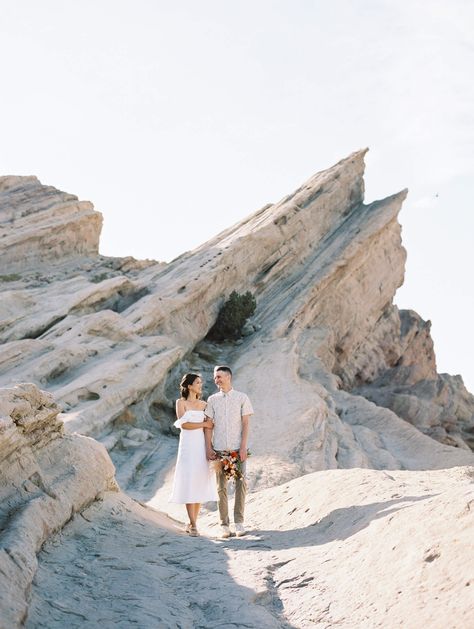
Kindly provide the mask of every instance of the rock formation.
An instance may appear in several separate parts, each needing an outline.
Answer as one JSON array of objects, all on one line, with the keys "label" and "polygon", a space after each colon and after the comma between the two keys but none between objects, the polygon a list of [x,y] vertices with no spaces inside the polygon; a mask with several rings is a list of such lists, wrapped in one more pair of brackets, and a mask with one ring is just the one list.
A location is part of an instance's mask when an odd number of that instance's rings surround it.
[{"label": "rock formation", "polygon": [[420,627],[469,629],[472,619],[474,495],[474,467],[438,471],[416,472],[409,471],[333,470],[305,475],[288,483],[250,495],[246,518],[252,534],[239,540],[215,541],[216,519],[214,513],[202,520],[202,537],[196,540],[176,533],[162,517],[119,494],[106,495],[102,502],[93,504],[65,528],[60,539],[52,538],[42,551],[26,627],[32,629],[44,625],[54,629],[64,627],[127,625],[191,628],[233,624],[258,629],[302,627]]},{"label": "rock formation", "polygon": [[0,178],[0,269],[8,270],[9,276],[26,269],[32,270],[49,263],[53,263],[58,259],[68,259],[80,256],[97,256],[102,219],[101,214],[93,210],[92,203],[77,200],[76,196],[62,192],[50,186],[43,186],[36,177],[22,177],[8,176]]},{"label": "rock formation", "polygon": [[[12,478],[9,463],[0,469],[6,480],[6,547],[16,536],[11,513],[26,512],[27,547],[18,561],[15,549],[4,551],[0,574],[7,584],[5,603],[14,623],[25,617],[27,589],[35,569],[35,553],[47,537],[104,490],[114,490],[113,467],[102,446],[77,432],[97,438],[106,447],[116,467],[119,486],[148,507],[141,507],[122,494],[106,494],[103,507],[94,502],[89,510],[100,531],[116,508],[126,515],[122,526],[148,518],[150,506],[182,518],[181,510],[167,504],[177,439],[171,426],[179,376],[188,369],[202,371],[210,394],[212,365],[224,362],[235,367],[235,387],[249,392],[256,411],[252,424],[250,480],[258,510],[250,510],[258,528],[267,526],[257,512],[285,509],[286,491],[300,511],[313,483],[323,492],[323,480],[336,496],[341,484],[355,487],[343,505],[326,496],[328,508],[351,511],[358,482],[368,483],[360,504],[395,504],[398,497],[385,495],[384,478],[394,478],[403,504],[395,518],[405,536],[410,536],[410,510],[438,521],[448,504],[443,498],[417,503],[426,483],[437,481],[445,497],[462,477],[462,490],[452,504],[457,513],[467,509],[468,477],[461,471],[419,472],[473,465],[474,400],[458,376],[438,375],[429,324],[412,311],[399,311],[392,299],[403,281],[405,256],[397,217],[407,191],[365,205],[364,200],[364,150],[315,175],[287,198],[268,206],[170,263],[104,257],[97,254],[101,217],[91,206],[28,177],[0,177],[0,386],[4,387],[6,430],[0,436],[0,446],[16,464],[23,447],[32,461]],[[293,604],[275,583],[303,579],[302,595],[323,580],[307,566],[296,574],[281,562],[305,561],[290,552],[291,543],[312,548],[313,561],[333,561],[334,548],[326,545],[329,555],[317,554],[334,519],[320,507],[298,520],[301,531],[286,537],[268,532],[270,546],[262,545],[265,556],[282,538],[286,540],[260,577],[241,576],[233,569],[229,592],[239,582],[241,599],[259,617],[259,626],[306,626],[309,617],[350,627],[344,609],[324,592],[335,589],[341,602],[349,585],[335,586],[340,574],[336,569],[316,598],[329,606],[327,611],[302,598]],[[253,292],[258,307],[241,340],[217,344],[207,337],[221,306],[232,290]],[[44,589],[63,587],[47,570],[47,556],[43,556],[44,569],[33,592],[30,623],[44,614]],[[353,535],[354,551],[377,573],[381,566],[362,552],[357,516],[331,531],[330,543]],[[450,591],[459,593],[461,586],[433,550],[426,563],[443,567],[434,579],[448,579]],[[145,526],[147,543],[163,535],[163,520]],[[357,614],[381,615],[377,601],[366,599]],[[169,601],[183,614],[182,626],[192,626],[189,614],[163,586]],[[68,612],[56,606],[49,626],[60,626]],[[392,536],[398,546],[402,539],[374,522],[371,533]],[[379,520],[378,509],[361,509],[361,518]],[[48,502],[48,517],[26,510]],[[18,407],[28,419],[31,429],[17,423]],[[88,523],[77,519],[69,526],[89,532]],[[387,605],[406,623],[394,597]],[[189,541],[167,532],[183,551]],[[379,557],[392,563],[393,552],[383,548]],[[459,522],[459,539],[465,540],[464,520]],[[326,476],[300,476],[325,469]],[[226,562],[232,567],[232,551],[225,551]],[[58,420],[51,394],[62,411]],[[82,553],[74,544],[65,553]],[[94,610],[81,619],[93,622]],[[179,580],[180,560],[172,577]],[[413,571],[426,566],[413,560]],[[311,528],[318,517],[325,526]],[[392,521],[381,513],[385,528]],[[246,556],[262,557],[249,548]],[[47,524],[34,526],[39,516]],[[432,592],[438,586],[427,577]],[[402,488],[413,486],[413,496]],[[196,569],[197,583],[204,575]]]},{"label": "rock formation", "polygon": [[[56,395],[68,431],[78,431],[104,439],[108,447],[123,446],[127,431],[135,427],[149,431],[158,438],[169,429],[179,373],[190,365],[208,375],[214,361],[223,360],[237,367],[236,385],[249,390],[256,406],[254,469],[266,470],[266,462],[277,457],[282,481],[308,471],[337,467],[431,468],[469,463],[474,425],[474,399],[464,388],[460,377],[438,376],[429,328],[415,313],[398,310],[392,303],[397,288],[403,281],[405,256],[397,216],[407,191],[367,205],[363,202],[364,151],[360,151],[315,176],[279,203],[267,206],[198,248],[167,264],[92,256],[92,244],[83,256],[76,246],[74,260],[56,250],[54,261],[43,267],[51,244],[38,238],[34,270],[11,275],[0,286],[1,385],[31,381]],[[84,207],[52,188],[43,187],[33,178],[3,178],[2,213],[21,221],[47,213],[52,235],[60,232],[74,207],[79,221]],[[252,323],[256,331],[240,343],[214,344],[205,339],[225,298],[233,291],[251,290],[257,298],[257,310]],[[8,261],[13,254],[8,246],[0,252],[1,266],[11,272]],[[89,226],[98,224],[90,204],[86,204]],[[386,444],[389,431],[399,434],[397,444]],[[261,471],[255,474],[256,483],[267,484]],[[151,443],[143,444],[143,456],[148,456]],[[34,234],[34,221],[25,231]],[[442,446],[420,433],[436,438]]]},{"label": "rock formation", "polygon": [[104,447],[92,439],[78,435],[64,435],[63,422],[58,419],[59,410],[50,394],[39,391],[34,384],[25,384],[9,389],[0,389],[0,615],[2,627],[14,627],[24,620],[27,610],[26,598],[37,567],[36,554],[46,540],[55,532],[61,529],[74,514],[87,506],[106,490],[118,489],[114,479],[114,467]]}]

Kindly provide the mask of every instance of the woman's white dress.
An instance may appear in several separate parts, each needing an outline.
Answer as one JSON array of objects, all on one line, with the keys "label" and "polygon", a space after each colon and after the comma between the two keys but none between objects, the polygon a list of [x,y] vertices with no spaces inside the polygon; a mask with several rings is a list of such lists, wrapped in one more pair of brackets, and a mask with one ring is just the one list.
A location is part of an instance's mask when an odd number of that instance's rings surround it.
[{"label": "woman's white dress", "polygon": [[215,476],[211,463],[207,460],[204,435],[204,429],[196,429],[188,430],[182,428],[182,424],[187,422],[196,423],[203,422],[205,417],[204,410],[187,410],[182,417],[174,422],[175,426],[181,429],[173,487],[169,502],[182,503],[202,503],[212,501],[218,501]]}]

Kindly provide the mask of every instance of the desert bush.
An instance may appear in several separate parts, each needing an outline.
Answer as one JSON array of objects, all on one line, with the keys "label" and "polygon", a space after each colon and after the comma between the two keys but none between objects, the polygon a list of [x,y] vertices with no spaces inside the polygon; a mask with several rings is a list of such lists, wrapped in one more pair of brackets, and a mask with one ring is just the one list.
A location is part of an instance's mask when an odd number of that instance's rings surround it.
[{"label": "desert bush", "polygon": [[252,316],[256,308],[256,301],[253,295],[248,291],[244,294],[240,294],[235,291],[233,291],[219,312],[216,322],[209,333],[209,337],[213,340],[221,341],[228,339],[239,339],[242,335],[242,329],[248,318]]},{"label": "desert bush", "polygon": [[8,274],[6,275],[0,275],[0,281],[7,282],[9,282],[18,281],[22,279],[21,275],[15,274]]},{"label": "desert bush", "polygon": [[111,277],[108,272],[104,272],[90,278],[90,281],[94,283],[100,283]]}]

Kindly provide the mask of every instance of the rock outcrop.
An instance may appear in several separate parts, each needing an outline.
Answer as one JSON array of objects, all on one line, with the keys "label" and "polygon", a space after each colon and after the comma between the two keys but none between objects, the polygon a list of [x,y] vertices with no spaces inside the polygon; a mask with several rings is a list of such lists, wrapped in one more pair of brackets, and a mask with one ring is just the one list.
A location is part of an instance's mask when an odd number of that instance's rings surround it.
[{"label": "rock outcrop", "polygon": [[0,389],[0,626],[7,628],[19,626],[27,615],[27,597],[37,566],[36,555],[45,541],[54,533],[61,529],[72,516],[95,500],[102,492],[118,489],[114,479],[114,467],[104,447],[92,439],[84,436],[64,434],[62,421],[58,418],[59,410],[50,394],[40,391],[34,384],[25,384],[9,389]]},{"label": "rock outcrop", "polygon": [[[0,177],[0,387],[0,432],[0,523],[0,606],[6,627],[26,621],[28,592],[37,566],[36,554],[45,542],[27,622],[32,628],[40,617],[50,627],[84,623],[159,622],[191,627],[196,618],[204,626],[243,613],[248,626],[271,627],[308,626],[315,621],[350,626],[373,619],[395,627],[417,618],[424,625],[454,616],[464,628],[470,586],[452,571],[454,552],[468,570],[467,532],[472,510],[472,469],[460,467],[473,465],[474,399],[458,376],[438,375],[429,324],[412,311],[399,311],[392,301],[404,275],[405,252],[397,217],[407,191],[364,204],[364,150],[317,174],[287,198],[269,205],[171,263],[102,257],[96,252],[102,218],[89,203],[40,184],[35,178]],[[198,553],[154,507],[182,518],[182,509],[167,504],[177,444],[171,419],[181,373],[190,370],[203,372],[207,394],[213,392],[212,365],[225,362],[234,366],[236,388],[248,391],[256,411],[251,430],[250,486],[255,492],[249,503],[249,518],[263,533],[238,552],[204,540]],[[233,290],[254,293],[258,307],[241,340],[216,344],[208,336],[222,304]],[[46,592],[66,593],[90,573],[97,577],[97,590],[84,602],[55,603]],[[100,604],[112,566],[116,568],[114,605],[107,616]],[[412,574],[422,575],[424,585],[412,584],[417,600],[409,600],[401,584]],[[384,565],[397,567],[387,589],[380,593]],[[191,607],[183,605],[173,592],[173,582],[185,588]],[[427,534],[418,532],[414,523],[425,519],[431,523]],[[118,492],[109,450],[120,486],[143,505]],[[140,574],[126,565],[132,555],[140,565]],[[159,611],[148,595],[153,581],[153,599],[165,605]],[[347,580],[346,565],[351,565],[357,580]],[[208,515],[208,535],[212,535],[215,514]],[[152,555],[142,556],[140,547],[155,548]],[[248,562],[245,575],[240,568],[243,552]],[[67,521],[90,504],[83,516]],[[127,594],[135,601],[131,608],[124,601]],[[333,559],[344,550],[345,563]],[[388,609],[394,624],[382,619]],[[231,603],[221,603],[224,589]],[[53,535],[64,526],[64,538]]]},{"label": "rock outcrop", "polygon": [[217,527],[215,513],[201,519],[202,537],[196,540],[167,529],[162,516],[116,494],[95,503],[65,527],[59,539],[53,537],[42,551],[26,627],[33,629],[42,624],[49,628],[124,625],[194,628],[233,625],[263,629],[288,629],[292,627],[383,627],[387,629],[418,627],[468,629],[472,623],[474,492],[474,467],[435,471],[330,470],[306,475],[281,485],[250,494],[247,509],[248,537],[223,541],[213,539]]},{"label": "rock outcrop", "polygon": [[[257,412],[253,432],[254,484],[269,485],[318,469],[359,466],[419,469],[467,464],[473,460],[469,448],[474,428],[474,402],[457,377],[438,376],[429,327],[416,313],[398,310],[392,299],[403,281],[405,257],[397,216],[407,191],[364,205],[364,151],[359,151],[310,179],[293,194],[261,210],[169,264],[102,258],[57,259],[47,275],[27,271],[0,286],[0,339],[3,343],[0,361],[0,385],[30,380],[53,393],[62,408],[66,429],[103,438],[119,468],[119,478],[136,477],[127,467],[131,457],[122,457],[123,448],[132,447],[137,465],[141,457],[151,464],[149,454],[155,447],[171,459],[170,423],[179,375],[189,367],[208,373],[213,363],[221,360],[236,366],[236,386],[250,391]],[[241,342],[217,345],[205,339],[223,302],[232,290],[253,292],[258,300],[252,330]],[[149,431],[153,437],[141,443],[126,436],[133,427]],[[27,203],[29,213],[42,195],[38,190]],[[12,203],[21,215],[18,193],[12,187]],[[8,187],[3,193],[3,207],[8,208]],[[43,259],[41,246],[36,257]]]},{"label": "rock outcrop", "polygon": [[93,210],[92,203],[77,200],[76,196],[62,192],[50,186],[43,186],[36,177],[24,177],[9,176],[0,178],[0,275],[13,276],[18,272],[26,269],[34,270],[56,261],[87,256],[97,256],[102,219],[101,214]]}]

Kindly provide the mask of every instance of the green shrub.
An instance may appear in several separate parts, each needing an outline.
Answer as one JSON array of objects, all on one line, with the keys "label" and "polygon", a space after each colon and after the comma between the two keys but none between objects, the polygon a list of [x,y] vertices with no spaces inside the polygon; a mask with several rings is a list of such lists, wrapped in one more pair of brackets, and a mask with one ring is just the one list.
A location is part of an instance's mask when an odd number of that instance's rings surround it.
[{"label": "green shrub", "polygon": [[15,274],[9,274],[7,275],[0,275],[0,281],[8,282],[17,281],[21,280],[22,279],[21,275]]},{"label": "green shrub", "polygon": [[108,273],[107,272],[103,272],[103,273],[96,275],[90,278],[90,281],[94,283],[99,283],[103,281],[104,281],[110,277]]},{"label": "green shrub", "polygon": [[214,340],[220,341],[228,339],[237,339],[241,337],[243,327],[248,318],[254,314],[256,307],[256,301],[252,294],[248,291],[244,294],[239,294],[234,290],[228,299],[221,308],[216,321],[209,333],[209,337]]}]

